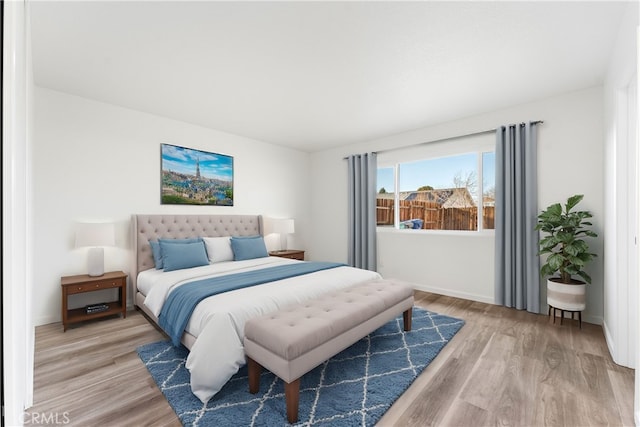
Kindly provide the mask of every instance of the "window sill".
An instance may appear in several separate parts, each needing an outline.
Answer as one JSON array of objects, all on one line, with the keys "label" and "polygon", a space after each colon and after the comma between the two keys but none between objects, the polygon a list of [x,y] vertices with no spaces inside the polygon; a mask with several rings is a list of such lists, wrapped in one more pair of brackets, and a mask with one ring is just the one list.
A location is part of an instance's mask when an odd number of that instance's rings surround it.
[{"label": "window sill", "polygon": [[411,235],[425,235],[446,236],[469,237],[495,237],[495,230],[491,229],[489,230],[475,231],[453,230],[427,230],[419,229],[421,230],[407,229],[397,229],[393,227],[376,227],[376,233],[393,233]]}]

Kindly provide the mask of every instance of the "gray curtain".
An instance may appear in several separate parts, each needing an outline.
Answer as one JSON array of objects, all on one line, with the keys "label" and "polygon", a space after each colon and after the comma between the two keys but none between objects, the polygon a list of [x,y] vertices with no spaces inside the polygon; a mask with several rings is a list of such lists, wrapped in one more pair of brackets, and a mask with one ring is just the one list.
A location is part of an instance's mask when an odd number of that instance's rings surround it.
[{"label": "gray curtain", "polygon": [[540,308],[538,233],[535,229],[538,211],[537,204],[537,123],[501,126],[496,131],[496,184],[495,207],[495,300],[497,304],[538,313]]},{"label": "gray curtain", "polygon": [[377,266],[376,239],[376,191],[377,161],[375,152],[358,155],[352,155],[348,157],[348,211],[349,216],[348,243],[348,262],[351,266],[376,271]]}]

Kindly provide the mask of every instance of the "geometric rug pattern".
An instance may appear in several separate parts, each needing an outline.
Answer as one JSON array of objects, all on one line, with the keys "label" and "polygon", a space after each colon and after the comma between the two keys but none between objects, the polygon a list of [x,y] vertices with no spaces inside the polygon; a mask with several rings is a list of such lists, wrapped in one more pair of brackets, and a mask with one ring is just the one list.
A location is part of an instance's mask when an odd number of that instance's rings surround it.
[{"label": "geometric rug pattern", "polygon": [[[396,318],[303,376],[300,385],[299,421],[296,426],[373,426],[437,355],[464,324],[462,320],[413,307],[412,331],[404,332],[402,316]],[[189,371],[185,367],[188,350],[183,346],[175,347],[167,340],[140,346],[137,353],[184,426],[287,426],[283,381],[265,369],[262,373],[259,393],[249,394],[246,365],[205,405],[190,392]]]}]

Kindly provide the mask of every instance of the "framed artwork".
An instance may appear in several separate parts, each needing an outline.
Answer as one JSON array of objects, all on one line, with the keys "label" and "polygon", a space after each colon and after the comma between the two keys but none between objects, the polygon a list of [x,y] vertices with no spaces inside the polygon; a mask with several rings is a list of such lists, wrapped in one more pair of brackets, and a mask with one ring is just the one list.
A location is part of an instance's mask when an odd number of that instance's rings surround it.
[{"label": "framed artwork", "polygon": [[161,144],[161,204],[171,204],[233,206],[233,157],[225,155],[167,144]]}]

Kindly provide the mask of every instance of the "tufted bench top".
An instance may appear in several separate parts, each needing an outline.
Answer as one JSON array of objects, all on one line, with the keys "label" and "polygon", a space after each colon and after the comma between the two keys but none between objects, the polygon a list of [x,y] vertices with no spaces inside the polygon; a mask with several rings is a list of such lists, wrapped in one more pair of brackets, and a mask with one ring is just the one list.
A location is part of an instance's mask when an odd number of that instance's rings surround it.
[{"label": "tufted bench top", "polygon": [[273,313],[251,319],[245,324],[245,337],[286,360],[292,360],[321,345],[335,337],[364,322],[396,304],[413,296],[413,288],[405,284],[387,280],[379,280],[343,289],[304,303],[293,305]]},{"label": "tufted bench top", "polygon": [[307,302],[286,307],[278,311],[251,319],[245,325],[244,345],[248,368],[249,391],[254,394],[259,391],[261,369],[265,367],[284,381],[287,420],[291,423],[297,422],[298,418],[300,378],[312,369],[386,323],[403,312],[404,331],[411,331],[411,316],[413,304],[413,286],[392,280],[378,280],[360,284],[324,295]]}]

